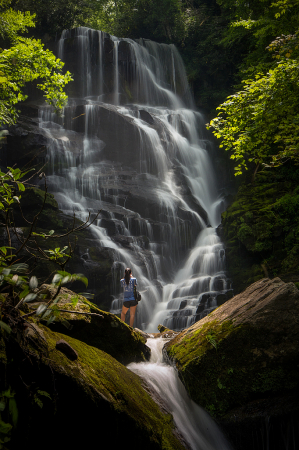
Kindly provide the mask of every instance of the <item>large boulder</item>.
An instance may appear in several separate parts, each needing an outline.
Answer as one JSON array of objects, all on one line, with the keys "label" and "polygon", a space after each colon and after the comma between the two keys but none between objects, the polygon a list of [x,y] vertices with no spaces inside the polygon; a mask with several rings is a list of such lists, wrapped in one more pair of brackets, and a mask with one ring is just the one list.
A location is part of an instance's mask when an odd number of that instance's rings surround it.
[{"label": "large boulder", "polygon": [[[12,440],[7,444],[11,450],[28,447],[34,450],[40,448],[61,450],[65,448],[79,449],[97,446],[116,448],[124,445],[125,439],[129,439],[130,448],[136,450],[141,448],[150,450],[171,449],[183,450],[186,446],[174,426],[171,414],[163,407],[159,407],[148,393],[149,389],[139,377],[106,353],[68,336],[57,333],[42,325],[31,323],[28,327],[25,338],[19,331],[0,337],[0,362],[1,374],[0,383],[1,391],[8,389],[19,410],[17,429],[13,427],[11,431],[7,430],[6,437]],[[2,418],[11,421],[4,411]],[[71,349],[76,357],[70,357]]]},{"label": "large boulder", "polygon": [[[60,292],[57,305],[59,309],[63,310],[53,323],[49,325],[52,330],[70,336],[107,353],[112,356],[121,363],[126,365],[132,362],[138,362],[145,361],[150,359],[150,349],[146,345],[146,339],[137,331],[122,321],[115,315],[101,310],[87,300],[82,295],[78,295],[68,289],[63,287]],[[47,292],[50,299],[54,294],[56,289],[49,285],[43,285],[42,289]],[[30,306],[33,309],[38,307],[40,303],[35,303]],[[76,305],[73,304],[74,297],[78,301]],[[70,312],[64,312],[69,310]]]},{"label": "large boulder", "polygon": [[[281,396],[298,397],[299,385],[299,291],[293,283],[285,283],[278,278],[272,279],[263,279],[253,284],[242,293],[234,297],[201,320],[182,332],[164,346],[164,353],[177,367],[180,377],[188,390],[192,399],[205,408],[217,418],[229,417],[234,408],[241,407],[259,399],[267,399]],[[297,410],[299,410],[299,404],[297,400]],[[286,406],[284,412],[288,411]]]}]

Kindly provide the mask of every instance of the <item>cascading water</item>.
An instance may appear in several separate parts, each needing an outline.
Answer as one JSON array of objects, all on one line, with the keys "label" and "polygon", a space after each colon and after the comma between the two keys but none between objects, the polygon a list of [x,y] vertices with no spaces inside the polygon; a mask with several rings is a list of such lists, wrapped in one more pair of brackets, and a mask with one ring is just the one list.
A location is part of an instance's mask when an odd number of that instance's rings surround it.
[{"label": "cascading water", "polygon": [[47,106],[40,109],[40,125],[48,136],[47,152],[50,190],[65,213],[75,213],[84,220],[88,212],[94,213],[101,209],[101,214],[92,228],[100,246],[107,248],[113,257],[114,297],[111,308],[112,313],[120,313],[122,304],[119,283],[125,267],[130,266],[137,279],[143,299],[138,306],[134,326],[154,332],[160,322],[176,331],[187,327],[216,307],[221,296],[230,289],[225,273],[225,256],[223,247],[215,230],[224,206],[218,191],[205,140],[200,138],[199,131],[203,129],[203,117],[192,109],[193,104],[182,61],[175,47],[144,40],[119,39],[86,27],[64,32],[58,44],[58,55],[66,64],[66,68],[76,75],[69,92],[69,102],[61,118],[55,116]]},{"label": "cascading water", "polygon": [[128,368],[145,379],[147,383],[154,389],[164,401],[169,411],[172,413],[175,424],[192,450],[230,450],[231,447],[224,437],[219,429],[207,413],[199,406],[190,399],[174,368],[162,362],[162,348],[165,343],[165,339],[161,338],[154,339],[152,338],[147,340],[147,344],[151,349],[151,358],[150,362],[144,363],[135,363],[129,364]]}]

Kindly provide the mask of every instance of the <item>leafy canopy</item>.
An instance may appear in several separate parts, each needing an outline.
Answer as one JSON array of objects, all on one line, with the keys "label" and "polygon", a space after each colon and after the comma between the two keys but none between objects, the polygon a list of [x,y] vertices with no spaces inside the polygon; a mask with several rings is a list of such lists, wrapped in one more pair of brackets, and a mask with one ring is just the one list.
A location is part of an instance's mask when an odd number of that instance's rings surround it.
[{"label": "leafy canopy", "polygon": [[55,57],[53,53],[48,50],[44,50],[43,45],[40,40],[20,36],[19,33],[27,32],[27,27],[34,27],[34,16],[28,12],[24,13],[7,8],[9,1],[2,1],[0,5],[0,33],[3,41],[9,43],[9,48],[0,50],[0,124],[6,124],[10,125],[14,123],[18,116],[17,103],[25,100],[27,96],[24,92],[24,88],[27,83],[37,80],[37,88],[43,91],[46,101],[58,111],[66,104],[67,97],[63,90],[66,84],[72,80],[70,73],[63,74],[61,73],[64,63]]},{"label": "leafy canopy", "polygon": [[222,139],[221,147],[231,152],[230,158],[236,160],[235,175],[243,173],[253,162],[257,169],[260,164],[274,167],[282,164],[289,159],[299,163],[299,33],[287,34],[282,34],[271,42],[264,39],[274,31],[288,30],[298,24],[299,0],[283,0],[275,2],[257,0],[251,3],[262,7],[268,7],[266,16],[254,15],[252,9],[245,19],[232,23],[232,27],[241,27],[251,30],[256,40],[256,47],[260,52],[262,43],[267,42],[267,50],[262,58],[256,57],[253,64],[249,68],[249,55],[242,72],[252,77],[243,80],[241,90],[227,98],[225,102],[218,107],[219,112],[218,117],[211,121],[209,127],[213,127],[215,136]]}]

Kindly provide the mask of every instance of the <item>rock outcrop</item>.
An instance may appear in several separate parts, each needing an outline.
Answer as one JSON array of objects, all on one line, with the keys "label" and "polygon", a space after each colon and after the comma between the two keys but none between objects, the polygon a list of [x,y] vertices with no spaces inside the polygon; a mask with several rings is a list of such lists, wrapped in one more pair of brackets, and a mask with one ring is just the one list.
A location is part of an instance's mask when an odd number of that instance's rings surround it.
[{"label": "rock outcrop", "polygon": [[[143,387],[144,381],[109,355],[102,351],[70,337],[57,333],[42,325],[33,325],[34,329],[25,339],[15,334],[2,336],[0,343],[1,390],[6,389],[5,380],[9,380],[10,389],[19,411],[18,431],[11,430],[9,448],[13,450],[23,447],[29,447],[34,450],[40,448],[61,450],[65,448],[79,449],[98,445],[113,448],[122,447],[130,429],[130,449],[173,449],[182,450],[186,447],[174,426],[171,414],[164,407],[160,409]],[[77,360],[71,360],[61,351],[56,348],[56,342],[62,339],[78,354]]]},{"label": "rock outcrop", "polygon": [[[146,338],[118,318],[116,315],[100,310],[82,296],[78,295],[66,288],[62,288],[58,297],[57,307],[63,310],[70,310],[70,313],[66,312],[61,312],[54,322],[49,326],[52,330],[69,336],[101,350],[112,356],[121,363],[126,365],[132,362],[138,362],[145,361],[150,359],[150,349],[146,345]],[[53,287],[46,285],[41,286],[49,292],[54,291]],[[72,301],[75,295],[79,300],[75,307]],[[37,308],[40,303],[33,303],[30,308]],[[63,324],[67,320],[67,327]]]},{"label": "rock outcrop", "polygon": [[[254,409],[260,421],[272,410],[266,400],[277,398],[292,398],[292,404],[289,409],[285,400],[281,415],[294,410],[294,399],[297,398],[296,408],[299,412],[299,291],[293,283],[285,283],[278,278],[272,280],[263,279],[253,284],[242,293],[234,297],[209,315],[181,333],[164,346],[164,354],[176,365],[180,376],[192,399],[205,408],[217,418],[221,418],[228,423],[236,423],[245,419],[246,406],[259,400],[265,403],[264,408],[256,404],[247,410],[253,424]],[[235,409],[242,406],[242,414],[237,414]],[[254,448],[245,446],[237,448]],[[248,430],[254,429],[253,425]]]}]

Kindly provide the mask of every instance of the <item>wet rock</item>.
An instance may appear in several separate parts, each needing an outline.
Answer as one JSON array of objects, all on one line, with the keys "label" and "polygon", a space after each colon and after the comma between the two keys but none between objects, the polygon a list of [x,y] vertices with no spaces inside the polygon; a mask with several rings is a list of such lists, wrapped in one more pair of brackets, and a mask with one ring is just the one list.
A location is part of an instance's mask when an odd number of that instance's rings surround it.
[{"label": "wet rock", "polygon": [[245,405],[256,399],[273,398],[279,394],[288,396],[299,392],[299,328],[299,291],[293,283],[285,283],[278,278],[272,280],[263,279],[253,284],[242,293],[229,300],[210,314],[182,332],[165,346],[165,351],[176,366],[181,378],[193,400],[208,410],[216,417],[223,416],[239,405]]},{"label": "wet rock", "polygon": [[196,314],[198,314],[202,312],[205,308],[205,304],[199,304],[196,310]]},{"label": "wet rock", "polygon": [[155,123],[154,119],[153,118],[147,111],[143,110],[139,110],[140,116],[140,118],[146,122],[151,125],[154,125]]},{"label": "wet rock", "polygon": [[185,308],[187,304],[187,300],[183,300],[180,304],[179,308],[180,310]]},{"label": "wet rock", "polygon": [[159,324],[157,328],[158,328],[159,332],[162,333],[166,331],[173,331],[171,330],[170,330],[166,327],[160,324]]},{"label": "wet rock", "polygon": [[72,361],[76,361],[74,360],[78,359],[78,354],[65,340],[61,339],[60,340],[56,342],[56,346],[54,347],[68,357],[67,358],[71,360]]},{"label": "wet rock", "polygon": [[147,340],[148,339],[152,336],[151,335],[137,328],[134,328],[134,331],[142,335],[143,338]]}]

